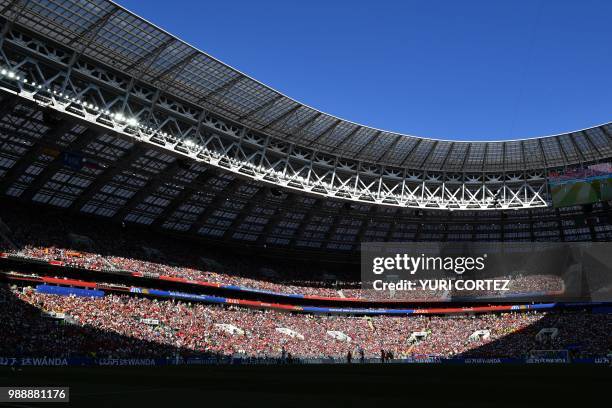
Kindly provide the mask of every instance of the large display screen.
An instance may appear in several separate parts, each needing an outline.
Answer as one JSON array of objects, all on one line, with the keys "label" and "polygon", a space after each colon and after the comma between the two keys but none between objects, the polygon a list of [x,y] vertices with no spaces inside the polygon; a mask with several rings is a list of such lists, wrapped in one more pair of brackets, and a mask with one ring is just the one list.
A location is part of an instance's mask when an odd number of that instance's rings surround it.
[{"label": "large display screen", "polygon": [[550,190],[554,207],[562,207],[585,204],[590,204],[601,201],[608,201],[612,200],[612,165],[609,163],[601,163],[583,168],[573,169],[558,173],[553,173],[549,174],[549,182]]}]

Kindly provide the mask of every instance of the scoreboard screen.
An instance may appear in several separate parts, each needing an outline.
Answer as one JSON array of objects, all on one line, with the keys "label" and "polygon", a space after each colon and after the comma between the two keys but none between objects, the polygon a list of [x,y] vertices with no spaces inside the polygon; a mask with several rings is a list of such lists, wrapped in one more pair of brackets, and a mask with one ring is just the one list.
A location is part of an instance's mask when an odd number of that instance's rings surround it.
[{"label": "scoreboard screen", "polygon": [[561,173],[554,173],[549,176],[549,185],[554,207],[562,207],[586,204],[590,204],[601,201],[608,201],[612,200],[612,167],[609,162],[584,168],[571,170]]}]

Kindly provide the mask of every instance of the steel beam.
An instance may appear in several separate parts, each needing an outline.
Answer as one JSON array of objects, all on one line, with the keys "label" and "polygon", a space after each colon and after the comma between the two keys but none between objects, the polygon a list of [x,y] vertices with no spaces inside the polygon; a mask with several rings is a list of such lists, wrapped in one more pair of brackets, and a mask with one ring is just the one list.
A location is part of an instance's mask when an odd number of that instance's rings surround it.
[{"label": "steel beam", "polygon": [[232,198],[232,196],[238,189],[243,182],[243,181],[238,178],[233,179],[222,191],[218,192],[214,199],[210,202],[192,225],[190,229],[190,233],[196,233],[200,228],[204,226],[205,222],[212,214],[215,210],[221,209],[223,202]]},{"label": "steel beam", "polygon": [[137,206],[141,203],[148,197],[154,193],[169,180],[171,180],[177,174],[180,169],[179,159],[171,163],[164,169],[160,171],[159,177],[152,176],[147,183],[128,199],[122,207],[112,218],[116,221],[124,221],[126,216]]},{"label": "steel beam", "polygon": [[85,204],[91,200],[96,193],[108,183],[118,174],[125,170],[130,168],[131,163],[137,159],[142,154],[147,150],[143,144],[135,144],[131,149],[122,156],[111,166],[110,166],[90,184],[72,204],[70,208],[71,211],[79,211]]},{"label": "steel beam", "polygon": [[[64,165],[61,156],[54,158],[36,178],[25,191],[21,194],[20,198],[25,201],[30,201],[36,193],[38,193],[45,184],[53,178],[53,177]],[[72,143],[62,151],[65,152],[70,152],[71,150],[78,151],[84,147],[97,135],[93,130],[88,129],[85,133],[81,135]],[[76,170],[70,170],[76,172]]]}]

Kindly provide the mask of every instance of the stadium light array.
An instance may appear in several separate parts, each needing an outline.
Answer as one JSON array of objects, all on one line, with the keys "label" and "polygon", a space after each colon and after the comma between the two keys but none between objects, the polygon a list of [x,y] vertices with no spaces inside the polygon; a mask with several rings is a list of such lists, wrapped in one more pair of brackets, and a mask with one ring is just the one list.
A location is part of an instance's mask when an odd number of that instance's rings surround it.
[{"label": "stadium light array", "polygon": [[[71,96],[48,87],[44,88],[41,84],[38,84],[34,81],[28,81],[26,77],[22,77],[12,70],[5,68],[0,68],[0,75],[1,75],[11,80],[17,81],[30,86],[36,89],[47,92],[62,100],[66,103],[79,105],[86,109],[96,111],[108,116],[116,122],[124,124],[131,127],[138,128],[151,132],[156,132],[153,128],[142,125],[136,117],[127,117],[121,113],[113,113],[89,102],[79,99],[75,96]],[[168,133],[156,131],[166,137],[168,137]]]},{"label": "stadium light array", "polygon": [[[0,76],[19,82],[50,94],[56,99],[68,104],[79,105],[88,110],[99,112],[109,118],[116,123],[123,125],[127,127],[136,128],[146,133],[159,135],[166,139],[176,141],[179,139],[163,131],[141,124],[137,117],[128,117],[120,112],[111,112],[109,110],[67,94],[39,84],[34,81],[28,82],[28,80],[12,70],[5,67],[0,69]],[[325,181],[321,180],[314,182],[300,175],[289,176],[284,173],[277,170],[248,162],[244,162],[228,157],[230,163],[236,166],[244,168],[249,168],[257,172],[273,176],[279,181],[284,181],[288,183],[294,181],[299,181],[302,185],[312,187],[318,185],[332,191],[338,191],[342,190]],[[222,155],[215,151],[211,151],[203,146],[200,152],[218,160],[222,159]],[[194,149],[198,146],[197,142],[190,138],[182,141],[187,148]],[[399,201],[403,198],[401,195],[390,192],[386,194],[382,194],[387,198],[393,198]],[[454,203],[460,207],[468,206],[471,202],[461,199],[456,199]],[[444,203],[445,200],[441,197],[430,197],[429,202]],[[484,201],[487,206],[491,206],[495,198],[488,197]],[[350,188],[349,191],[343,191],[353,194],[359,194],[356,188]],[[444,206],[444,208],[452,209],[452,207]]]}]

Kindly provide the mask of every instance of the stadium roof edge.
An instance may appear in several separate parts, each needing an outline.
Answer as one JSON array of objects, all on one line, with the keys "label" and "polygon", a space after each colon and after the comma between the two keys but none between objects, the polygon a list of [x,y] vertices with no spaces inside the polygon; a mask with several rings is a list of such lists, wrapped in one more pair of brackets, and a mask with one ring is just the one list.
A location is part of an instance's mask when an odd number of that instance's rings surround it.
[{"label": "stadium roof edge", "polygon": [[229,64],[222,61],[196,46],[182,39],[147,19],[136,13],[131,11],[112,0],[107,0],[122,10],[163,32],[175,40],[180,42],[213,60],[234,71],[238,74],[267,88],[282,97],[290,100],[302,106],[316,111],[335,120],[339,120],[352,125],[370,129],[379,132],[389,133],[398,136],[409,137],[439,142],[472,143],[518,142],[528,140],[562,136],[570,134],[584,131],[607,125],[612,125],[612,121],[586,126],[586,127],[558,133],[513,139],[491,140],[482,140],[476,141],[430,137],[407,134],[360,123],[337,116],[301,102],[294,98],[258,80]]}]

